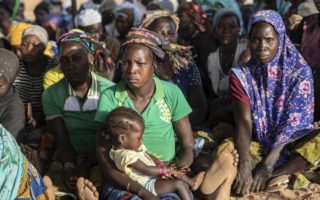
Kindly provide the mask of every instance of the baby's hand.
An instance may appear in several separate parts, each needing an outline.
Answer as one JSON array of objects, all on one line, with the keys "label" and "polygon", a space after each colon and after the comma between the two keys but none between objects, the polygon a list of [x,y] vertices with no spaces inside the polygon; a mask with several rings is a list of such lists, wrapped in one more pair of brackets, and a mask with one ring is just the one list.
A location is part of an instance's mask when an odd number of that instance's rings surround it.
[{"label": "baby's hand", "polygon": [[191,171],[189,167],[185,166],[186,167],[182,167],[178,170],[181,172],[185,174]]}]

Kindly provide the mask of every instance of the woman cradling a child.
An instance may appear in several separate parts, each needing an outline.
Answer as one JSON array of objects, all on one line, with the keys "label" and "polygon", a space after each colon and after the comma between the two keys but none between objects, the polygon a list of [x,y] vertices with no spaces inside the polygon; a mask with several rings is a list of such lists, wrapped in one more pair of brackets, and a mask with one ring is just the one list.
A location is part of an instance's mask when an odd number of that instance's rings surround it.
[{"label": "woman cradling a child", "polygon": [[[146,147],[148,153],[167,164],[173,164],[178,170],[182,168],[188,167],[192,164],[194,157],[194,142],[188,116],[191,110],[184,96],[178,87],[173,84],[160,80],[153,75],[156,63],[154,59],[164,59],[165,53],[161,48],[161,36],[149,30],[134,28],[129,32],[123,45],[122,57],[121,58],[123,80],[103,93],[100,99],[95,121],[105,123],[107,117],[112,110],[120,106],[130,108],[140,114],[144,121],[145,127],[143,134],[143,143]],[[120,189],[136,194],[143,199],[156,199],[158,198],[135,181],[131,180],[127,175],[119,171],[109,156],[109,151],[113,144],[108,135],[104,134],[103,135],[99,129],[97,137],[97,156],[102,172],[106,179],[114,184]],[[228,154],[232,157],[225,156],[223,159],[228,157],[231,160],[231,170],[225,177],[218,178],[214,177],[214,172],[219,169],[226,168],[226,166],[217,168],[214,163],[205,176],[201,189],[204,193],[208,194],[212,193],[219,187],[217,191],[221,191],[220,195],[230,195],[230,187],[234,177],[232,170],[235,170],[232,166],[234,158],[230,150]],[[111,199],[119,199],[128,193],[107,185],[101,195]],[[182,154],[178,157],[176,154],[175,135],[177,136]],[[121,127],[129,123],[125,121],[114,125]],[[230,163],[224,161],[220,163],[218,158],[217,164],[227,165]],[[213,179],[217,180],[214,184],[210,183]],[[166,173],[165,176],[171,176]]]}]

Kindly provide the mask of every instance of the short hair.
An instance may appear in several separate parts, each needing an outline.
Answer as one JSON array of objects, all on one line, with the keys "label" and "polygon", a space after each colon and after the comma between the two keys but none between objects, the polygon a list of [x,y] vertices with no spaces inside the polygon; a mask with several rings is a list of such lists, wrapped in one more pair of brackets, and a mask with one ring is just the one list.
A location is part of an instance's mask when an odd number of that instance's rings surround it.
[{"label": "short hair", "polygon": [[104,124],[102,126],[102,130],[104,135],[108,135],[111,137],[113,144],[117,143],[117,139],[118,135],[125,133],[125,134],[130,133],[132,129],[132,124],[129,122],[136,121],[137,121],[143,125],[144,125],[144,121],[142,117],[135,111],[129,108],[122,107],[118,107],[109,113]]}]

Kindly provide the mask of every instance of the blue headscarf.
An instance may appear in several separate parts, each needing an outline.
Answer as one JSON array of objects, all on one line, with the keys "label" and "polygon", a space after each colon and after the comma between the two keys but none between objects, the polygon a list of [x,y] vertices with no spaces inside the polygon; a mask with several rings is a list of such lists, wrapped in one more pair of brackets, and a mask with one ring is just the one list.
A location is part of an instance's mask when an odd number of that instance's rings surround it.
[{"label": "blue headscarf", "polygon": [[309,133],[313,122],[314,102],[313,79],[311,70],[303,58],[289,39],[285,32],[285,27],[281,16],[275,11],[268,10],[258,12],[250,19],[249,26],[249,33],[256,22],[266,22],[272,25],[277,33],[279,46],[276,56],[270,62],[263,65],[253,58],[248,63],[232,69],[239,80],[250,100],[250,105],[253,123],[253,128],[258,140],[264,147],[265,153],[268,153],[271,149],[280,145],[284,145],[296,140]]}]

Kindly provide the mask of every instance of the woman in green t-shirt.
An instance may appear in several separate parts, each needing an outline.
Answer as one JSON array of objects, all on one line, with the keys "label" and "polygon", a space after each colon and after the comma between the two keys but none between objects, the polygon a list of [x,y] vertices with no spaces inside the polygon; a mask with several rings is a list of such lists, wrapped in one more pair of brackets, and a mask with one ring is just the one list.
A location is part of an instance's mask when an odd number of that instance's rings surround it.
[{"label": "woman in green t-shirt", "polygon": [[[112,82],[92,72],[91,64],[94,60],[96,55],[92,48],[93,44],[91,38],[83,33],[70,32],[65,34],[59,39],[58,44],[60,51],[59,56],[61,69],[65,78],[59,81],[45,90],[42,98],[49,131],[54,135],[57,146],[57,158],[58,162],[54,162],[50,167],[48,174],[59,191],[68,192],[72,191],[75,187],[77,177],[81,176],[93,178],[98,170],[93,170],[97,164],[95,157],[95,141],[97,125],[94,120],[100,95],[104,90],[113,85]],[[97,184],[97,180],[89,179],[96,182]],[[61,178],[64,177],[64,183]]]},{"label": "woman in green t-shirt", "polygon": [[[95,120],[100,123],[104,123],[108,114],[114,109],[120,106],[124,106],[133,109],[141,115],[145,124],[145,128],[143,136],[143,143],[150,154],[168,164],[172,164],[178,168],[190,167],[194,159],[194,141],[188,116],[191,111],[190,107],[181,91],[176,85],[160,80],[153,75],[157,60],[165,59],[167,53],[162,49],[171,50],[164,46],[163,38],[159,35],[151,31],[141,28],[133,28],[128,34],[124,42],[121,57],[121,68],[123,80],[116,85],[108,89],[101,95]],[[128,176],[117,170],[111,159],[107,156],[111,146],[111,142],[108,137],[103,134],[98,129],[97,140],[97,158],[105,178],[115,184],[120,188],[126,188],[128,192],[136,194],[143,199],[158,199],[154,195],[137,183],[131,180]],[[233,150],[229,150],[226,154],[230,156],[222,156],[211,166],[206,175],[205,180],[202,185],[201,191],[206,194],[217,193],[224,191],[217,196],[221,199],[230,195],[230,188],[236,172],[236,167],[232,165],[235,158],[236,154]],[[107,186],[103,193],[107,199],[119,199],[127,192],[115,189],[111,186]],[[180,154],[176,157],[175,137],[178,139]],[[222,168],[226,173],[218,173]],[[114,126],[123,127],[122,123]],[[212,180],[216,180],[215,184],[211,184]],[[166,200],[171,198],[164,197]]]}]

